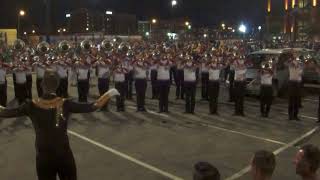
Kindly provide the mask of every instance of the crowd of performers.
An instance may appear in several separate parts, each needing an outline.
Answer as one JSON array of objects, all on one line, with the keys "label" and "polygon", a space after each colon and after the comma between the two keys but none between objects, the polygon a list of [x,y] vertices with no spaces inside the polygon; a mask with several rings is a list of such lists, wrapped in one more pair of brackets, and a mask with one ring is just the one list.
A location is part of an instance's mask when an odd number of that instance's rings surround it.
[{"label": "crowd of performers", "polygon": [[[197,42],[180,44],[136,42],[132,43],[116,43],[105,40],[100,45],[95,45],[89,40],[82,40],[79,51],[72,49],[68,41],[63,41],[55,48],[44,42],[40,43],[34,51],[24,47],[24,43],[19,40],[15,43],[11,62],[0,62],[0,104],[6,107],[6,72],[12,72],[14,83],[15,96],[20,104],[27,99],[32,99],[32,72],[36,73],[37,92],[40,98],[43,94],[41,84],[46,67],[56,70],[60,78],[60,84],[56,93],[59,97],[68,97],[68,87],[72,78],[76,79],[79,102],[87,102],[91,79],[96,76],[100,96],[109,90],[110,80],[114,80],[115,88],[121,93],[116,101],[117,111],[125,111],[125,99],[132,99],[133,85],[135,86],[136,94],[137,111],[146,111],[145,104],[147,81],[151,80],[152,92],[152,99],[159,99],[159,113],[169,113],[168,101],[171,85],[175,83],[176,91],[176,99],[185,99],[185,112],[193,114],[195,110],[197,82],[201,81],[201,96],[203,100],[209,101],[209,112],[218,116],[218,99],[221,82],[229,82],[229,100],[235,103],[234,115],[244,116],[244,97],[246,93],[247,80],[246,76],[247,70],[252,64],[246,57],[245,43],[238,42],[228,45],[217,45],[207,42]],[[289,102],[288,112],[290,120],[299,120],[298,116],[302,87],[301,83],[304,68],[313,68],[319,72],[319,66],[313,61],[308,61],[293,53],[286,58],[289,71],[289,82],[288,86]],[[260,74],[261,91],[260,96],[262,117],[268,117],[273,99],[273,88],[274,64],[267,61],[261,65]]]},{"label": "crowd of performers", "polygon": [[[123,43],[116,45],[104,40],[98,48],[88,40],[81,42],[81,51],[73,50],[68,42],[64,41],[60,43],[55,51],[45,42],[39,44],[35,50],[25,47],[23,42],[19,40],[15,42],[11,56],[4,55],[4,51],[0,49],[1,56],[0,67],[0,118],[27,116],[31,119],[36,135],[36,167],[39,180],[55,180],[58,174],[60,180],[77,180],[77,174],[75,162],[70,146],[67,133],[68,121],[71,113],[86,113],[106,108],[111,97],[116,96],[117,111],[125,111],[124,99],[132,99],[133,84],[135,82],[137,111],[145,111],[145,97],[148,78],[151,82],[153,99],[159,99],[159,111],[164,113],[169,112],[168,101],[171,84],[175,81],[177,99],[185,99],[185,113],[194,113],[197,82],[201,80],[201,93],[202,99],[209,101],[209,113],[218,115],[218,102],[220,83],[224,80],[229,82],[230,96],[230,101],[235,102],[235,115],[244,116],[244,99],[246,88],[246,72],[251,63],[245,59],[245,51],[240,43],[229,46],[215,47],[209,43],[187,43],[178,45],[135,43],[131,44]],[[319,68],[312,60],[304,63],[293,53],[288,59],[286,64],[289,69],[289,120],[298,120],[299,104],[301,100],[301,76],[305,68],[313,68],[319,72]],[[271,107],[273,96],[272,81],[274,73],[272,64],[263,63],[260,71],[261,89],[261,115],[267,118]],[[12,73],[15,96],[19,103],[19,107],[11,107],[5,108],[7,101],[7,73]],[[87,103],[91,76],[98,76],[98,87],[101,97],[93,103]],[[70,81],[69,77],[76,77],[78,90],[78,103],[68,98],[68,89]],[[36,72],[36,79],[38,98],[32,98],[32,72]],[[116,89],[109,89],[110,79],[113,79]],[[92,72],[93,68],[97,72]]]}]

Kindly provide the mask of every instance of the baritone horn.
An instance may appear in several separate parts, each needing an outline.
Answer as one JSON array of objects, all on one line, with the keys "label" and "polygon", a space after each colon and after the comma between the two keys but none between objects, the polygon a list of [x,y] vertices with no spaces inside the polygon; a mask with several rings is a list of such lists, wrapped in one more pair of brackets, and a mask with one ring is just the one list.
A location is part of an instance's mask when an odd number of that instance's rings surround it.
[{"label": "baritone horn", "polygon": [[106,39],[102,41],[101,44],[101,48],[105,51],[109,52],[113,51],[113,47],[114,47],[113,43],[108,40],[107,41]]},{"label": "baritone horn", "polygon": [[25,45],[24,41],[20,40],[22,39],[18,39],[14,41],[14,46],[13,44],[14,50],[18,51],[22,51],[24,49]]},{"label": "baritone horn", "polygon": [[93,45],[93,42],[91,40],[85,39],[87,40],[83,40],[80,45],[81,49],[85,52],[87,53],[90,52]]},{"label": "baritone horn", "polygon": [[50,45],[46,42],[44,41],[40,43],[37,45],[37,51],[42,54],[44,54],[48,53],[49,49],[50,51]]},{"label": "baritone horn", "polygon": [[59,51],[63,53],[66,53],[70,51],[71,47],[70,43],[68,41],[64,40],[60,42],[58,46]]}]

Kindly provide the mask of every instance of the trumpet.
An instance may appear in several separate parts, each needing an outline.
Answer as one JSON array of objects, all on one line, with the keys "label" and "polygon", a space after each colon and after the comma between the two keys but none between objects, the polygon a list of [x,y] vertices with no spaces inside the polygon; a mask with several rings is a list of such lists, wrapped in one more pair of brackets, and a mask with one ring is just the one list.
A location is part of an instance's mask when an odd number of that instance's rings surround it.
[{"label": "trumpet", "polygon": [[270,60],[268,61],[262,62],[261,65],[262,70],[272,70],[273,66],[272,65],[272,61]]},{"label": "trumpet", "polygon": [[131,48],[129,44],[125,42],[124,42],[120,44],[118,48],[118,50],[122,53],[126,54]]},{"label": "trumpet", "polygon": [[44,41],[40,43],[37,45],[37,51],[42,54],[45,54],[49,52],[50,48],[50,45],[46,42]]}]

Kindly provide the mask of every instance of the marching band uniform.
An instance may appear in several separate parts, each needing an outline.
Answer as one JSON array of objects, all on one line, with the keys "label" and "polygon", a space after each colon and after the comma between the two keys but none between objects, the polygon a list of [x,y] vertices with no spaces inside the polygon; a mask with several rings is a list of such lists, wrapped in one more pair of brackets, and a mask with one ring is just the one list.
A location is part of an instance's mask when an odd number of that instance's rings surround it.
[{"label": "marching band uniform", "polygon": [[89,73],[90,67],[84,64],[81,64],[81,65],[77,67],[77,78],[78,96],[79,102],[87,102],[87,99],[89,91],[89,83],[90,71]]},{"label": "marching band uniform", "polygon": [[209,99],[208,94],[209,73],[208,70],[207,65],[204,61],[202,64],[201,62],[201,83],[202,81],[201,85],[202,93],[201,92],[202,98],[203,100],[207,100]]},{"label": "marching band uniform", "polygon": [[303,66],[299,64],[298,60],[292,60],[294,61],[289,64],[289,82],[288,86],[289,94],[289,104],[288,108],[289,120],[295,120],[299,121],[300,119],[298,118],[299,108],[299,101],[301,97],[301,85],[303,70]]},{"label": "marching band uniform", "polygon": [[168,100],[171,82],[170,77],[171,72],[170,71],[170,66],[172,63],[166,58],[168,57],[162,57],[164,58],[160,60],[157,70],[158,78],[157,83],[157,87],[159,91],[159,111],[160,113],[164,112],[168,112],[168,106],[169,100]]},{"label": "marching band uniform", "polygon": [[67,98],[68,96],[68,66],[65,65],[64,62],[60,61],[56,66],[56,69],[59,76],[60,80],[59,86],[57,90],[57,96],[60,97]]},{"label": "marching band uniform", "polygon": [[128,70],[125,77],[127,85],[126,88],[126,98],[128,99],[132,99],[133,89],[132,87],[133,85],[134,71],[132,66],[130,62],[131,58],[130,60],[127,56],[127,59],[126,57],[123,63],[125,64],[123,66]]},{"label": "marching band uniform", "polygon": [[[108,91],[109,89],[110,74],[110,70],[111,60],[107,59],[106,61],[101,62],[97,62],[97,66],[98,82],[98,86],[99,94],[101,95]],[[107,110],[107,107],[104,107],[105,110]]]},{"label": "marching band uniform", "polygon": [[26,88],[27,92],[27,97],[28,99],[32,99],[32,68],[30,67],[26,67],[26,84],[27,90]]},{"label": "marching band uniform", "polygon": [[37,89],[38,97],[42,97],[43,93],[42,84],[43,77],[45,72],[45,66],[42,64],[44,63],[38,62],[33,66],[35,66],[36,76],[37,77],[36,81],[36,85]]},{"label": "marching band uniform", "polygon": [[233,67],[234,66],[229,66],[227,69],[228,73],[229,89],[229,102],[234,102],[235,100],[234,89],[234,85],[235,71]]},{"label": "marching band uniform", "polygon": [[[69,144],[69,139],[67,133],[68,121],[71,113],[87,113],[92,112],[100,108],[109,101],[111,97],[118,94],[117,90],[113,90],[100,97],[95,103],[85,104],[76,103],[68,99],[64,99],[56,96],[54,93],[58,85],[58,75],[52,75],[52,73],[56,71],[52,71],[47,75],[47,71],[43,81],[46,85],[46,89],[52,89],[44,94],[42,98],[27,101],[17,108],[11,109],[7,109],[0,106],[0,117],[5,118],[28,116],[32,122],[35,132],[36,138],[35,142],[36,152],[36,167],[38,178],[40,180],[54,180],[58,174],[60,180],[76,180],[77,178],[76,166],[73,154]],[[17,84],[20,81],[18,73],[17,75]]]},{"label": "marching band uniform", "polygon": [[197,67],[195,65],[192,61],[188,61],[185,66],[184,69],[184,90],[186,95],[185,99],[186,103],[185,107],[186,113],[190,113],[194,114],[195,105],[196,87],[196,71]]},{"label": "marching band uniform", "polygon": [[176,90],[176,99],[184,99],[184,69],[181,61],[178,61],[177,66],[176,74],[175,78]]},{"label": "marching band uniform", "polygon": [[156,99],[158,98],[158,94],[157,79],[157,66],[153,61],[153,65],[150,66],[150,75],[152,90],[152,99]]},{"label": "marching band uniform", "polygon": [[235,114],[233,115],[237,115],[244,116],[244,98],[246,90],[246,72],[247,70],[245,66],[244,61],[245,60],[240,60],[237,60],[233,63],[235,70],[234,92],[235,100]]},{"label": "marching band uniform", "polygon": [[212,62],[209,64],[208,71],[209,79],[208,86],[209,104],[210,114],[218,114],[217,109],[218,111],[218,101],[220,86],[220,77],[221,65],[216,62]]},{"label": "marching band uniform", "polygon": [[19,66],[13,69],[13,73],[15,80],[16,93],[15,95],[17,99],[19,104],[21,105],[27,98],[28,94],[27,93],[27,84],[26,86],[27,80],[25,68],[20,65]]},{"label": "marching band uniform", "polygon": [[120,94],[121,95],[116,97],[116,101],[117,111],[120,112],[124,112],[125,110],[125,106],[126,90],[126,86],[125,75],[127,72],[127,70],[120,65],[121,66],[117,66],[114,72],[114,77],[115,87],[118,91]]},{"label": "marching band uniform", "polygon": [[145,99],[147,84],[147,68],[144,61],[138,60],[138,62],[135,62],[134,68],[135,76],[135,83],[137,102],[137,111],[144,112],[142,111],[146,111],[145,106]]},{"label": "marching band uniform", "polygon": [[7,101],[7,86],[6,73],[6,69],[3,65],[1,61],[0,62],[0,106],[6,107]]},{"label": "marching band uniform", "polygon": [[268,117],[271,107],[273,99],[273,88],[272,83],[273,77],[273,73],[272,69],[267,69],[270,68],[268,64],[264,65],[266,66],[261,71],[261,78],[260,97],[260,106],[261,116],[264,117]]}]

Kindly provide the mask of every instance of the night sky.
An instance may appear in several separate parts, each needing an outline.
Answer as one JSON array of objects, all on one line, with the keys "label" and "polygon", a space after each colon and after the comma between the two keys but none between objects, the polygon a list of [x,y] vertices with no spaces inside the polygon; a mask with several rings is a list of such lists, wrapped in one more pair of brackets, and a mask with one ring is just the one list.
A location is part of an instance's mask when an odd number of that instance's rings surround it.
[{"label": "night sky", "polygon": [[[136,14],[139,20],[144,20],[153,17],[159,18],[182,17],[188,17],[191,19],[193,26],[204,26],[220,24],[223,21],[234,24],[239,23],[242,21],[249,24],[259,25],[264,23],[266,0],[180,0],[177,8],[173,12],[170,4],[171,0],[53,0],[55,3],[54,14],[55,12],[55,20],[59,23],[63,23],[65,14],[71,10],[83,7],[89,8],[95,10],[104,11],[108,8],[118,12],[126,12]],[[28,15],[25,19],[31,24],[35,24],[41,27],[44,22],[44,9],[43,0],[2,0],[0,8],[0,27],[14,27],[17,21],[17,17],[18,9],[22,8],[26,10]]]}]

